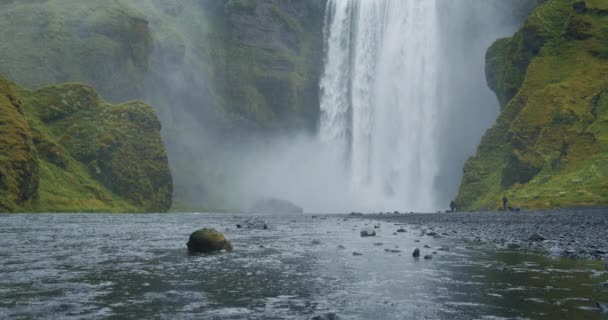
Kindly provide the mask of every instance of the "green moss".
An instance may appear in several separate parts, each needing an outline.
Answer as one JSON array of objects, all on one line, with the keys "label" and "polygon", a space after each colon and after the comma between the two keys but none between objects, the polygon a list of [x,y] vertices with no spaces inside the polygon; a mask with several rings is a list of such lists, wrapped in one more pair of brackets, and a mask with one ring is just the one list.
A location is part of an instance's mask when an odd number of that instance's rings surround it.
[{"label": "green moss", "polygon": [[12,211],[24,202],[37,196],[37,191],[39,182],[38,169],[38,156],[32,140],[32,136],[23,113],[21,97],[15,85],[5,80],[0,77],[0,205],[3,211]]},{"label": "green moss", "polygon": [[91,87],[76,83],[47,87],[34,91],[21,90],[11,83],[0,78],[0,132],[0,204],[4,211],[60,212],[114,212],[167,211],[171,205],[172,183],[167,159],[160,134],[160,123],[151,107],[141,102],[132,102],[120,105],[110,105],[103,101]]},{"label": "green moss", "polygon": [[608,130],[605,116],[608,85],[608,61],[601,53],[608,37],[605,31],[608,26],[608,17],[597,12],[601,2],[587,1],[584,10],[577,9],[576,1],[548,0],[532,13],[521,30],[512,38],[497,41],[489,50],[487,67],[488,81],[497,94],[503,107],[497,122],[484,136],[476,154],[466,164],[457,202],[462,207],[470,210],[498,208],[503,194],[507,195],[513,205],[531,208],[540,208],[608,204],[607,184],[603,175],[608,171],[607,152]]}]

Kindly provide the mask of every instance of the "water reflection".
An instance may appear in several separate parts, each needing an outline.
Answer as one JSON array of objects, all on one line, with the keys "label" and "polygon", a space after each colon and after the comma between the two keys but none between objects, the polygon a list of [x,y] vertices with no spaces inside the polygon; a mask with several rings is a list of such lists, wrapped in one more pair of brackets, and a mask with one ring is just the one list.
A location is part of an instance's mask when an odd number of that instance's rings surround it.
[{"label": "water reflection", "polygon": [[[360,220],[344,221],[340,218],[314,219],[307,217],[266,217],[270,230],[244,230],[233,227],[244,218],[227,215],[84,215],[21,215],[3,216],[0,232],[0,318],[76,319],[99,318],[117,319],[144,318],[180,319],[310,319],[313,315],[332,312],[344,319],[489,319],[506,318],[563,319],[570,318],[599,319],[603,317],[594,307],[596,300],[608,302],[608,291],[599,285],[608,278],[601,262],[549,258],[542,255],[497,251],[488,246],[418,235],[420,231],[405,227],[409,232],[393,234],[400,227],[390,223],[380,223],[377,237],[359,238],[359,228],[379,223]],[[216,228],[226,234],[236,249],[230,254],[188,255],[184,244],[190,232],[203,226]],[[411,258],[411,252],[417,247],[434,259],[428,260]]]}]

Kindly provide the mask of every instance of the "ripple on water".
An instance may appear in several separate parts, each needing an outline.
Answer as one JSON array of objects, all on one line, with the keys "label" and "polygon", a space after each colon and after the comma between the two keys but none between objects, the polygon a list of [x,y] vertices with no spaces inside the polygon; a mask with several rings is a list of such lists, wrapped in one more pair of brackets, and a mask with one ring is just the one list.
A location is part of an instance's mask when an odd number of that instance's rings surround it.
[{"label": "ripple on water", "polygon": [[[157,215],[16,215],[2,216],[0,247],[0,318],[72,319],[129,318],[194,319],[308,319],[314,314],[336,313],[343,319],[454,319],[514,319],[519,318],[552,319],[567,316],[571,318],[582,314],[591,320],[597,315],[591,311],[594,300],[607,301],[608,295],[599,284],[608,280],[606,271],[591,262],[553,259],[538,255],[488,250],[488,246],[472,246],[452,239],[421,237],[409,226],[404,226],[409,232],[392,235],[396,227],[381,223],[376,236],[369,239],[359,237],[359,225],[376,225],[373,221],[344,221],[340,218],[317,219],[284,217],[262,217],[270,225],[270,230],[246,230],[233,228],[246,217],[227,215],[192,214]],[[222,231],[234,244],[235,250],[230,253],[207,255],[189,255],[184,247],[190,232],[201,227],[212,227]],[[426,254],[437,251],[433,261],[415,260],[408,254],[418,247]],[[388,254],[385,248],[402,251]],[[360,252],[363,256],[353,257],[352,251]],[[349,250],[338,250],[342,245]]]}]

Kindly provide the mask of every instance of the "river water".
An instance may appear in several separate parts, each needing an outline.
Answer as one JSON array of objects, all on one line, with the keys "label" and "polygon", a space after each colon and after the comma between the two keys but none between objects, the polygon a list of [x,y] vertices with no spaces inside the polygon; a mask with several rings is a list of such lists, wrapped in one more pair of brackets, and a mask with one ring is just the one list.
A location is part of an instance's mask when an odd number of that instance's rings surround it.
[{"label": "river water", "polygon": [[[608,273],[601,262],[550,258],[540,254],[498,250],[485,244],[462,242],[454,238],[421,236],[419,230],[404,225],[407,232],[394,234],[399,225],[365,220],[345,220],[341,217],[284,216],[280,217],[262,216],[268,225],[268,230],[237,229],[235,225],[245,220],[245,216],[210,214],[158,214],[140,215],[82,214],[0,215],[0,319],[310,319],[314,316],[332,313],[344,319],[605,319],[595,307],[596,301],[608,301],[608,290],[601,286],[608,278]],[[201,227],[213,227],[224,233],[235,246],[234,252],[208,255],[188,255],[185,244],[190,233]],[[379,224],[378,237],[360,238],[359,230],[366,225]],[[434,259],[414,259],[410,253],[417,247]]]}]

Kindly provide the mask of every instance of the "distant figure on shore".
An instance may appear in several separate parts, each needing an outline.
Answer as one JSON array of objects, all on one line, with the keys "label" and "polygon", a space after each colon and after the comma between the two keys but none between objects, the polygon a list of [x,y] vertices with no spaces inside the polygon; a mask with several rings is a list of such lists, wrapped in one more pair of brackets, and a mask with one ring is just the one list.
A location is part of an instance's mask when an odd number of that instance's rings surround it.
[{"label": "distant figure on shore", "polygon": [[450,203],[450,206],[451,212],[456,212],[457,209],[456,204],[454,200],[453,199]]},{"label": "distant figure on shore", "polygon": [[506,196],[505,194],[502,199],[503,206],[503,210],[507,211],[505,210],[507,210],[507,205],[509,201],[507,197]]}]

